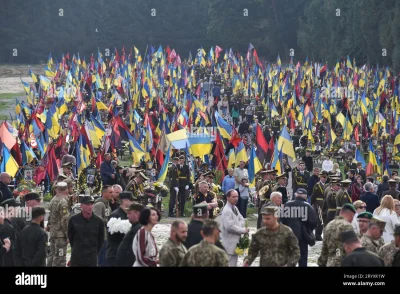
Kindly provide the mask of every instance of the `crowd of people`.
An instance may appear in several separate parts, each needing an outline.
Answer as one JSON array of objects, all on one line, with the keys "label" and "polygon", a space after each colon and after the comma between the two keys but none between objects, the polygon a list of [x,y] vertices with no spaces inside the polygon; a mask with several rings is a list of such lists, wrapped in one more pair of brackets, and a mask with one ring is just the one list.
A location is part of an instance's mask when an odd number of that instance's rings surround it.
[{"label": "crowd of people", "polygon": [[[202,49],[195,58],[182,59],[174,50],[151,47],[143,61],[137,47],[134,54],[116,51],[105,60],[100,52],[89,61],[67,54],[55,66],[50,55],[43,77],[28,70],[34,84],[23,83],[28,101],[17,102],[15,119],[0,126],[0,204],[3,208],[0,217],[1,265],[6,266],[207,266],[237,266],[239,255],[245,255],[244,266],[249,266],[260,255],[260,266],[308,266],[308,248],[322,241],[318,266],[399,266],[400,256],[398,149],[400,142],[400,126],[399,79],[388,69],[366,65],[359,67],[347,57],[339,60],[333,69],[317,62],[282,65],[280,58],[273,64],[261,62],[251,43],[245,58],[229,49],[222,57],[220,47],[212,48],[209,55]],[[172,218],[170,237],[160,249],[152,232],[162,217]],[[249,237],[249,210],[255,211],[257,232]],[[72,255],[67,263],[68,247]]]}]

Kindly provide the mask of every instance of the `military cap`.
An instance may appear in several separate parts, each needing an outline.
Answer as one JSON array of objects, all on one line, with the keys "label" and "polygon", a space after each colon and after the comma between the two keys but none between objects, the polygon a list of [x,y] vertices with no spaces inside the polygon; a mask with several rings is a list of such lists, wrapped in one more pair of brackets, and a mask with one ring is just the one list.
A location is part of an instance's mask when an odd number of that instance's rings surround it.
[{"label": "military cap", "polygon": [[385,231],[386,222],[379,218],[375,216],[370,220],[370,224],[372,224],[378,226],[381,230]]},{"label": "military cap", "polygon": [[60,174],[57,176],[57,180],[63,181],[63,180],[67,179],[67,176]]},{"label": "military cap", "polygon": [[38,217],[46,214],[45,208],[43,207],[42,207],[37,206],[32,208],[32,219],[34,219]]},{"label": "military cap", "polygon": [[308,149],[307,147],[306,152],[312,152],[312,151],[309,147]]},{"label": "military cap", "polygon": [[270,215],[275,215],[277,213],[278,209],[278,207],[272,206],[263,205],[261,209],[261,214]]},{"label": "military cap", "polygon": [[27,193],[24,197],[26,202],[27,201],[34,200],[40,201],[40,196],[39,194],[34,192],[29,192],[31,193]]},{"label": "military cap", "polygon": [[63,181],[58,183],[57,182],[57,187],[60,188],[66,188],[67,187],[67,183]]},{"label": "military cap", "polygon": [[144,180],[148,180],[149,179],[143,172],[139,172],[138,176],[142,177]]},{"label": "military cap", "polygon": [[356,234],[354,230],[348,230],[350,231],[345,231],[340,234],[340,238],[342,243],[350,243],[358,240],[357,234]]},{"label": "military cap", "polygon": [[304,164],[305,164],[305,162],[301,160],[299,161],[298,162],[299,165]]},{"label": "military cap", "polygon": [[119,198],[120,200],[124,199],[128,199],[129,200],[134,201],[133,193],[129,191],[124,191],[119,194]]},{"label": "military cap", "polygon": [[204,202],[205,203],[200,203],[193,206],[193,214],[196,216],[201,216],[206,214],[208,210],[208,204]]},{"label": "military cap", "polygon": [[354,213],[356,213],[356,210],[353,204],[349,203],[345,203],[342,207],[342,210],[349,210],[353,212]]},{"label": "military cap", "polygon": [[397,181],[393,179],[389,179],[388,183],[397,183]]},{"label": "military cap", "polygon": [[268,171],[264,169],[265,170],[261,170],[260,169],[259,174],[267,174],[268,172]]},{"label": "military cap", "polygon": [[364,218],[371,219],[373,218],[373,214],[369,212],[363,212],[359,214],[358,214],[357,218]]},{"label": "military cap", "polygon": [[336,179],[332,179],[331,178],[330,183],[333,184],[341,186],[341,184],[340,180]]},{"label": "military cap", "polygon": [[8,207],[15,207],[19,206],[15,199],[14,198],[10,198],[8,199],[7,199],[0,203],[0,206],[5,207],[3,208]]},{"label": "military cap", "polygon": [[88,204],[96,202],[95,201],[93,197],[88,195],[84,195],[82,198],[81,196],[80,203],[84,204]]},{"label": "military cap", "polygon": [[205,175],[208,177],[216,178],[215,177],[215,173],[211,171],[210,171]]},{"label": "military cap", "polygon": [[64,163],[62,166],[63,168],[66,167],[71,168],[72,166],[72,162],[66,162],[68,163]]},{"label": "military cap", "polygon": [[180,155],[179,158],[180,159],[185,159],[185,156],[184,155]]},{"label": "military cap", "polygon": [[278,174],[276,178],[279,180],[280,179],[287,179],[286,175],[287,174],[283,173],[279,175]]},{"label": "military cap", "polygon": [[394,235],[400,235],[400,224],[396,224],[395,227],[394,231]]},{"label": "military cap", "polygon": [[136,174],[139,174],[140,173],[145,171],[142,169],[137,169],[133,172]]},{"label": "military cap", "polygon": [[343,184],[350,184],[353,182],[349,179],[347,179],[340,182]]},{"label": "military cap", "polygon": [[319,176],[326,177],[328,176],[328,173],[327,172],[323,170],[323,172],[322,170],[319,174]]},{"label": "military cap", "polygon": [[173,161],[179,161],[179,158],[177,157],[173,157]]},{"label": "military cap", "polygon": [[125,210],[128,211],[137,211],[141,212],[143,210],[144,206],[142,204],[138,203],[133,203]]},{"label": "military cap", "polygon": [[303,188],[300,188],[296,190],[296,194],[303,194],[307,195],[308,194],[307,190]]}]

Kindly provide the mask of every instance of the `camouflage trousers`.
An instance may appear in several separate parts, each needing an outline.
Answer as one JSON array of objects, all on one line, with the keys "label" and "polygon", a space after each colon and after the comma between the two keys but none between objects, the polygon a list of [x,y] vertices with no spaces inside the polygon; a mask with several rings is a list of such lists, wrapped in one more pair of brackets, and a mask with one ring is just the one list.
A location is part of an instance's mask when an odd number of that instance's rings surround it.
[{"label": "camouflage trousers", "polygon": [[50,238],[50,250],[49,255],[47,261],[47,267],[66,267],[67,244],[67,239],[65,238]]}]

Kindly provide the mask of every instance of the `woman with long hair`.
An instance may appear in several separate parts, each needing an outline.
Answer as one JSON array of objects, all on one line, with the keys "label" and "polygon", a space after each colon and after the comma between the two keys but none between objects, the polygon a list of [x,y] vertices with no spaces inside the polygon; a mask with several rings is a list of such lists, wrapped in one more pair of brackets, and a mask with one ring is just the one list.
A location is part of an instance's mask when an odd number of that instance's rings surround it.
[{"label": "woman with long hair", "polygon": [[145,207],[142,211],[139,218],[139,223],[143,226],[137,233],[133,241],[132,250],[135,255],[136,259],[135,263],[132,265],[135,267],[156,267],[158,263],[158,249],[153,235],[151,232],[154,227],[161,219],[161,213],[156,209],[152,207]]},{"label": "woman with long hair", "polygon": [[381,203],[379,207],[375,209],[373,215],[378,217],[384,221],[386,222],[385,231],[383,232],[383,236],[382,236],[386,244],[387,243],[388,243],[395,239],[393,235],[396,224],[400,223],[396,212],[395,211],[395,206],[394,201],[392,196],[388,195],[387,195],[382,198]]},{"label": "woman with long hair", "polygon": [[355,182],[351,184],[350,188],[351,194],[351,196],[353,203],[358,200],[359,200],[361,195],[363,194],[364,190],[362,183],[362,178],[361,176],[357,176]]},{"label": "woman with long hair", "polygon": [[329,176],[334,175],[340,177],[340,180],[344,180],[343,179],[342,173],[339,167],[339,164],[338,163],[334,163],[333,165],[333,169],[330,171],[328,173]]},{"label": "woman with long hair", "polygon": [[394,203],[395,209],[394,209],[396,213],[399,220],[400,222],[400,201],[398,199],[394,199]]}]

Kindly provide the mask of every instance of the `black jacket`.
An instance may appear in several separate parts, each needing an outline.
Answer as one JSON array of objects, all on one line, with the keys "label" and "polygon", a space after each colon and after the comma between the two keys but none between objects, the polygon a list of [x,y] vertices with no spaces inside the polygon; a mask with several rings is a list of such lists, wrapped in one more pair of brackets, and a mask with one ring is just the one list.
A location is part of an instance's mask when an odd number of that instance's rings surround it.
[{"label": "black jacket", "polygon": [[[107,230],[108,237],[107,248],[107,262],[108,266],[115,266],[118,248],[124,238],[125,234],[119,233],[109,234],[111,233]],[[110,219],[113,218],[119,218],[122,220],[128,220],[127,213],[120,207],[117,209],[111,214]]]},{"label": "black jacket", "polygon": [[178,177],[179,183],[179,187],[182,188],[189,184],[190,182],[190,170],[188,165],[185,164],[181,167],[178,163],[177,170]]},{"label": "black jacket", "polygon": [[388,190],[383,192],[382,194],[382,198],[383,197],[387,195],[389,195],[393,197],[393,199],[399,199],[400,190],[399,192],[397,189],[393,190],[388,189]]},{"label": "black jacket", "polygon": [[382,192],[389,190],[389,184],[386,180],[386,182],[382,182],[382,183],[378,185],[378,189],[377,194],[380,200],[383,196],[386,196],[382,194],[384,193]]},{"label": "black jacket", "polygon": [[13,267],[15,266],[14,257],[15,245],[17,237],[17,235],[16,231],[12,225],[10,220],[6,219],[4,219],[4,224],[1,229],[0,232],[0,240],[3,240],[7,238],[9,239],[11,243],[10,250],[6,253],[4,255],[4,261],[3,266],[8,267]]},{"label": "black jacket", "polygon": [[15,265],[23,267],[46,267],[46,253],[48,237],[46,232],[36,223],[32,223],[27,226],[20,232],[19,237],[16,243],[15,254]]},{"label": "black jacket", "polygon": [[372,213],[373,213],[376,208],[380,206],[380,204],[379,199],[377,195],[370,192],[368,192],[366,193],[360,197],[360,200],[366,203],[366,211]]},{"label": "black jacket", "polygon": [[0,182],[0,190],[2,194],[2,198],[1,201],[4,201],[10,198],[13,198],[11,190],[9,189],[7,185],[2,182]]},{"label": "black jacket", "polygon": [[376,254],[367,250],[367,249],[362,247],[360,248],[356,248],[353,252],[343,258],[341,265],[343,267],[384,267],[384,263],[382,259]]},{"label": "black jacket", "polygon": [[[308,189],[307,189],[310,196],[312,193],[313,189],[316,183],[317,184],[319,181],[319,177],[313,174],[308,180]],[[295,190],[294,192],[296,192]]]},{"label": "black jacket", "polygon": [[[290,227],[296,236],[299,241],[306,241],[303,230],[305,229],[311,232],[316,228],[317,224],[317,217],[316,213],[314,209],[305,199],[300,197],[296,197],[295,200],[290,201],[285,204],[284,208],[285,210],[290,209],[290,216],[281,218],[283,224]],[[292,209],[296,207],[300,207],[300,210]],[[305,213],[307,215],[301,215]],[[286,215],[286,213],[283,214]],[[300,215],[297,214],[300,213]]]},{"label": "black jacket", "polygon": [[1,239],[3,232],[2,233],[3,227],[3,225],[0,225],[0,267],[3,267],[4,265],[4,259],[7,252],[7,250],[3,247],[4,243],[2,237]]},{"label": "black jacket", "polygon": [[132,225],[131,229],[128,232],[124,237],[118,248],[116,256],[116,266],[121,267],[132,267],[136,260],[132,248],[134,238],[139,229],[143,226],[137,222],[136,224]]},{"label": "black jacket", "polygon": [[307,171],[312,172],[313,170],[313,158],[311,156],[307,156],[305,154],[302,158],[303,162],[304,161],[306,168]]},{"label": "black jacket", "polygon": [[104,243],[104,224],[102,219],[93,213],[89,219],[85,219],[81,213],[74,215],[69,219],[68,230],[68,236],[72,251],[71,254],[71,266],[79,266],[96,267],[98,263],[98,255]]},{"label": "black jacket", "polygon": [[[188,232],[187,237],[184,243],[185,247],[188,249],[195,245],[200,243],[203,239],[201,235],[201,231],[204,223],[200,220],[191,220],[191,221],[188,226]],[[220,241],[217,241],[215,244],[216,246],[225,251],[225,250]]]}]

